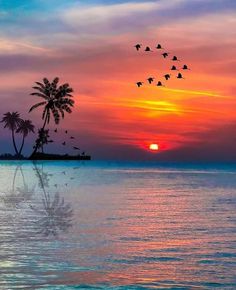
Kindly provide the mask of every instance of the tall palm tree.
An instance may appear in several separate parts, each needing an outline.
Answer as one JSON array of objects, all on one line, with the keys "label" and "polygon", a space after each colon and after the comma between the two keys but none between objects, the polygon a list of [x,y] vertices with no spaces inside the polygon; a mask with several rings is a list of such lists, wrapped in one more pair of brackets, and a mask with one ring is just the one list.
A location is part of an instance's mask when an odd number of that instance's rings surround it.
[{"label": "tall palm tree", "polygon": [[[39,107],[43,106],[42,118],[44,121],[42,129],[44,129],[46,125],[50,122],[51,115],[53,115],[54,120],[55,124],[59,124],[60,120],[64,118],[65,112],[70,113],[72,112],[71,106],[72,108],[74,105],[73,95],[71,94],[73,90],[68,83],[63,84],[58,87],[59,80],[58,76],[51,82],[46,78],[43,79],[43,83],[36,82],[37,85],[32,88],[37,91],[30,94],[42,98],[44,101],[37,103],[30,108],[29,112],[30,112]],[[37,152],[38,146],[37,143],[34,150],[32,155]]]},{"label": "tall palm tree", "polygon": [[34,134],[34,125],[33,125],[31,120],[22,120],[18,127],[16,131],[16,133],[21,133],[23,137],[22,139],[22,143],[19,151],[19,155],[21,155],[22,150],[24,146],[25,139],[29,133],[33,132]]},{"label": "tall palm tree", "polygon": [[17,112],[11,112],[13,113],[8,112],[4,114],[4,116],[1,121],[2,122],[5,124],[4,127],[5,128],[9,128],[7,129],[11,130],[12,136],[13,145],[15,150],[16,155],[20,155],[19,154],[16,144],[15,139],[15,132],[20,125],[23,120],[20,118],[20,114]]}]

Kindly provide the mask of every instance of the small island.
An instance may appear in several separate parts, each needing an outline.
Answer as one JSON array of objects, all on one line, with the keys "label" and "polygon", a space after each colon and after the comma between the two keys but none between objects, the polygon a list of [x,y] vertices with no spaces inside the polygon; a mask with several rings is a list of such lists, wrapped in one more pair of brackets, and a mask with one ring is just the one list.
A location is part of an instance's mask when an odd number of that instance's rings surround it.
[{"label": "small island", "polygon": [[[35,144],[33,145],[32,152],[29,157],[25,157],[22,152],[24,148],[26,138],[31,133],[35,133],[35,127],[31,120],[27,119],[22,119],[19,112],[9,112],[5,113],[1,121],[4,125],[4,128],[10,130],[14,150],[15,154],[7,153],[0,155],[0,160],[91,160],[91,156],[85,153],[85,151],[78,153],[81,149],[77,145],[76,137],[69,134],[68,130],[63,131],[64,136],[66,138],[60,145],[64,148],[69,148],[77,152],[77,154],[70,155],[68,154],[45,153],[45,146],[56,141],[52,137],[52,132],[55,138],[59,133],[59,128],[57,127],[51,131],[47,127],[52,119],[55,125],[58,126],[61,120],[64,119],[66,113],[72,113],[72,109],[74,105],[73,95],[72,94],[73,90],[68,83],[59,85],[59,78],[57,77],[51,82],[45,77],[42,82],[35,82],[36,86],[33,86],[34,92],[31,93],[32,96],[39,97],[43,100],[30,107],[29,113],[38,108],[43,107],[42,116],[43,124],[41,128],[38,128],[37,136],[35,140]],[[21,143],[18,147],[15,138],[16,138],[16,134],[22,136]]]}]

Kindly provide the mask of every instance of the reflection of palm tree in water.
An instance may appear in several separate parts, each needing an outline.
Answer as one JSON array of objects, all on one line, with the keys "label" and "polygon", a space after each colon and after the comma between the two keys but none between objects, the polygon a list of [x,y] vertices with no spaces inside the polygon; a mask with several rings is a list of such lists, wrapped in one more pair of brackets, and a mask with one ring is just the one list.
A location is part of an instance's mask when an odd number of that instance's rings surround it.
[{"label": "reflection of palm tree in water", "polygon": [[47,237],[51,235],[58,236],[60,232],[66,232],[72,225],[73,211],[70,204],[64,202],[64,198],[60,197],[59,193],[55,193],[53,197],[49,196],[51,195],[44,189],[49,186],[48,185],[50,174],[43,172],[43,168],[40,170],[34,162],[34,168],[37,177],[39,181],[39,184],[43,194],[42,199],[42,208],[40,209],[34,206],[30,205],[30,208],[38,215],[38,219],[35,223],[39,234],[42,234]]},{"label": "reflection of palm tree in water", "polygon": [[54,175],[44,171],[44,168],[42,163],[41,168],[38,167],[34,161],[34,166],[33,170],[35,171],[37,179],[39,180],[38,185],[39,187],[43,189],[44,188],[48,188],[49,186],[50,178]]},{"label": "reflection of palm tree in water", "polygon": [[[33,194],[34,194],[35,186],[33,187],[29,187],[26,182],[25,179],[23,171],[21,165],[17,165],[15,169],[12,183],[12,187],[10,191],[2,197],[2,201],[3,200],[5,205],[12,208],[19,208],[20,204],[23,202],[30,200]],[[17,175],[19,171],[20,171],[23,184],[21,187],[16,187],[16,181]]]}]

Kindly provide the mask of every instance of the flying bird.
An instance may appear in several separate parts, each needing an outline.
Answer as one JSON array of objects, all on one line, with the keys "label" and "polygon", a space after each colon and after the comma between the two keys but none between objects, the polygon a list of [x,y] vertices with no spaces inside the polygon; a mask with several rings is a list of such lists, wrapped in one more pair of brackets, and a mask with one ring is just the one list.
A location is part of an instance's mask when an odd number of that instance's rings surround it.
[{"label": "flying bird", "polygon": [[64,147],[66,144],[65,140],[62,144]]},{"label": "flying bird", "polygon": [[156,47],[156,49],[163,49],[161,45],[162,44],[158,44]]},{"label": "flying bird", "polygon": [[164,77],[167,81],[168,80],[170,79],[170,74],[165,74]]},{"label": "flying bird", "polygon": [[152,77],[150,77],[147,79],[149,83],[150,85],[154,80],[154,78]]},{"label": "flying bird", "polygon": [[180,79],[184,79],[181,73],[178,73],[177,78]]},{"label": "flying bird", "polygon": [[172,61],[181,61],[176,57],[178,56],[173,56]]},{"label": "flying bird", "polygon": [[139,87],[141,87],[143,84],[143,82],[138,82],[135,84]]},{"label": "flying bird", "polygon": [[72,135],[70,138],[71,139],[75,139]]},{"label": "flying bird", "polygon": [[68,132],[66,129],[65,131],[66,135]]},{"label": "flying bird", "polygon": [[187,65],[183,65],[182,69],[185,70],[189,70],[188,66]]},{"label": "flying bird", "polygon": [[147,52],[152,52],[151,48],[148,46],[145,48],[146,53]]},{"label": "flying bird", "polygon": [[169,53],[166,52],[161,55],[165,58],[168,57]]},{"label": "flying bird", "polygon": [[57,133],[57,129],[55,129],[54,132]]},{"label": "flying bird", "polygon": [[133,47],[135,47],[137,51],[139,51],[142,45],[143,44],[137,44]]},{"label": "flying bird", "polygon": [[80,148],[73,146],[73,149],[78,150],[80,150]]},{"label": "flying bird", "polygon": [[157,86],[164,86],[161,81],[158,81]]},{"label": "flying bird", "polygon": [[171,68],[171,70],[179,70],[176,68],[177,67],[173,65]]}]

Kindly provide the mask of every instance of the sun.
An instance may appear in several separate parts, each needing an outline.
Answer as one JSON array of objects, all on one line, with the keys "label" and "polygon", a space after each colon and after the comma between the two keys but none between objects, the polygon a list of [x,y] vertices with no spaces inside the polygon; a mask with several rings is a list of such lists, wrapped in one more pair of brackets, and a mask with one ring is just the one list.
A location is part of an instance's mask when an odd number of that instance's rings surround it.
[{"label": "sun", "polygon": [[158,151],[159,149],[159,148],[158,144],[154,143],[153,143],[149,145],[149,149],[152,151]]}]

